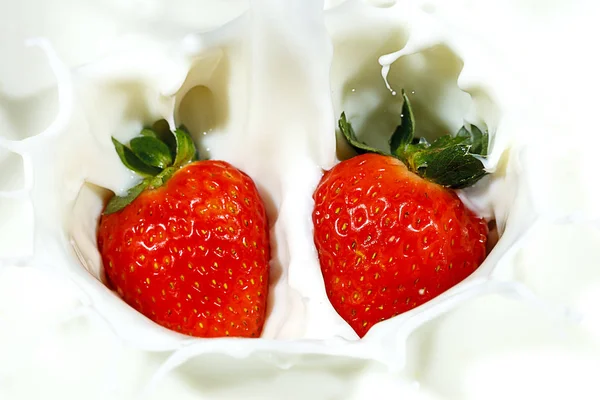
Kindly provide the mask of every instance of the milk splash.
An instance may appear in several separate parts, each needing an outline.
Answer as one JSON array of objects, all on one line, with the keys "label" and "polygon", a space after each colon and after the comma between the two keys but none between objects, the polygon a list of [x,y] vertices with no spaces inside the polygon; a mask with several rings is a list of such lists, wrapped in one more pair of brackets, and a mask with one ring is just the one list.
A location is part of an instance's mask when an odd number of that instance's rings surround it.
[{"label": "milk splash", "polygon": [[[450,371],[459,370],[456,381],[467,381],[475,366],[492,372],[501,365],[485,356],[507,347],[514,362],[536,368],[536,362],[525,358],[523,351],[500,340],[504,331],[519,344],[530,342],[524,331],[534,331],[546,355],[560,349],[563,368],[578,368],[594,360],[579,354],[579,348],[596,355],[598,315],[581,298],[596,299],[600,276],[592,267],[594,259],[582,256],[578,261],[581,280],[563,264],[561,241],[574,241],[582,225],[589,231],[576,242],[586,252],[600,241],[595,210],[589,206],[593,193],[573,183],[573,176],[562,179],[579,195],[576,199],[558,193],[545,170],[557,160],[576,172],[586,162],[572,146],[559,152],[549,144],[539,153],[528,145],[536,138],[558,134],[557,129],[540,123],[543,111],[513,93],[526,87],[530,98],[542,88],[543,79],[527,81],[527,72],[507,63],[501,40],[465,27],[470,18],[458,15],[455,8],[468,2],[416,1],[381,9],[355,0],[325,11],[320,0],[253,0],[249,11],[216,31],[188,36],[183,42],[134,38],[105,59],[69,71],[45,39],[31,42],[46,52],[58,84],[60,112],[45,132],[23,140],[0,139],[0,147],[23,157],[24,188],[0,193],[0,197],[30,201],[33,209],[34,245],[32,256],[0,260],[3,266],[16,265],[42,269],[75,285],[79,306],[64,318],[99,318],[120,340],[141,351],[168,352],[152,379],[142,383],[145,397],[158,399],[162,382],[174,373],[199,384],[198,393],[218,397],[249,392],[278,399],[292,388],[302,388],[302,397],[364,398],[377,392],[425,398],[432,392],[444,397],[487,398],[482,386],[459,387],[443,379]],[[493,174],[475,187],[460,193],[469,206],[496,221],[501,238],[481,268],[469,279],[425,305],[374,327],[360,342],[327,301],[312,240],[311,196],[323,170],[336,162],[335,119],[344,109],[357,123],[358,130],[376,141],[396,122],[399,98],[390,93],[404,87],[415,92],[415,113],[433,118],[426,131],[454,130],[465,121],[485,124],[495,138],[487,167]],[[252,175],[266,201],[271,224],[273,252],[269,315],[262,339],[192,339],[161,328],[128,307],[102,284],[102,270],[94,239],[97,219],[109,190],[120,193],[137,180],[120,163],[110,144],[111,134],[124,141],[158,117],[189,126],[197,143],[214,158],[227,160]],[[467,357],[453,351],[465,336],[488,345]],[[572,280],[569,288],[551,283],[545,271]],[[228,378],[209,394],[209,383],[224,376]],[[542,257],[545,245],[562,261]],[[493,332],[480,326],[486,317]],[[581,386],[591,392],[592,378]],[[568,225],[567,236],[555,227]],[[502,314],[505,326],[492,317]],[[321,385],[310,385],[320,375]],[[541,258],[547,269],[538,267]]]}]

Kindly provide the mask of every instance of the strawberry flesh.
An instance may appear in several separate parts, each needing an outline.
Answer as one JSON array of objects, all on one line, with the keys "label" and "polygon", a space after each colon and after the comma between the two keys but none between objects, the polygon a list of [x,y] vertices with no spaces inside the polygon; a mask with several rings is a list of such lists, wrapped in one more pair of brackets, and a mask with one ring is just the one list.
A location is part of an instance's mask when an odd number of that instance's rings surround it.
[{"label": "strawberry flesh", "polygon": [[396,158],[370,153],[346,160],[325,173],[314,194],[315,206],[313,213],[314,237],[328,296],[334,308],[362,338],[374,324],[412,309],[439,295],[469,276],[485,259],[488,228],[486,222],[467,209],[453,191],[425,180],[408,170],[404,164]]},{"label": "strawberry flesh", "polygon": [[109,285],[131,306],[162,326],[184,334],[202,337],[236,336],[241,337],[259,337],[265,320],[270,253],[267,219],[263,203],[253,182],[247,175],[227,163],[219,161],[202,161],[188,164],[177,171],[163,186],[142,192],[130,205],[115,213],[102,216],[98,234],[98,246],[101,253]]}]

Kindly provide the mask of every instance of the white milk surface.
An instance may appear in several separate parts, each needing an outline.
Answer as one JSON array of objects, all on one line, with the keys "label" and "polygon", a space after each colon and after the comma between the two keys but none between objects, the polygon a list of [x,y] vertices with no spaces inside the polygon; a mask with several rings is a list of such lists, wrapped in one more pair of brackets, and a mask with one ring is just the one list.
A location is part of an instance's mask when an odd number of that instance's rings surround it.
[{"label": "white milk surface", "polygon": [[[500,399],[599,399],[600,363],[600,215],[597,165],[599,136],[596,121],[599,65],[596,40],[600,35],[600,4],[584,0],[380,0],[376,1],[264,0],[24,0],[0,3],[0,168],[0,399],[368,399],[372,398],[489,400]],[[381,147],[399,120],[401,89],[406,89],[414,106],[419,135],[432,136],[455,131],[466,122],[486,127],[492,133],[491,154],[485,163],[491,175],[459,195],[478,213],[496,222],[500,239],[480,269],[461,284],[423,306],[375,326],[362,341],[335,312],[327,300],[312,239],[312,193],[323,171],[350,153],[335,136],[336,120],[344,110],[362,137]],[[102,267],[95,243],[96,222],[109,189],[120,194],[138,179],[120,163],[109,137],[125,141],[138,133],[141,127],[161,118],[188,127],[204,155],[231,162],[254,178],[266,203],[271,226],[273,254],[268,319],[261,339],[195,339],[165,330],[134,311],[102,284]]]}]

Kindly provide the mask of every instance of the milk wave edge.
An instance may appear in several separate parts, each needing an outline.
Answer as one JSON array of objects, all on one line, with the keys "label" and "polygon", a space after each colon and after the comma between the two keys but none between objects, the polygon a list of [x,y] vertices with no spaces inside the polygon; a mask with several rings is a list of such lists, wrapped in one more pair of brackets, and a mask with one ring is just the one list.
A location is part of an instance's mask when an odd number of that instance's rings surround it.
[{"label": "milk wave edge", "polygon": [[[8,354],[0,369],[2,398],[74,397],[129,398],[140,395],[151,398],[203,396],[207,398],[365,398],[392,393],[408,398],[597,398],[599,315],[594,306],[599,299],[596,246],[599,241],[593,156],[597,142],[593,129],[594,60],[584,46],[595,31],[591,3],[579,2],[542,6],[537,2],[425,1],[375,5],[353,1],[326,9],[318,2],[256,0],[240,15],[215,31],[185,36],[172,31],[128,35],[93,62],[68,68],[53,48],[54,42],[42,39],[29,42],[45,51],[58,83],[57,117],[43,132],[23,139],[23,122],[8,112],[17,108],[10,94],[3,117],[2,158],[14,178],[2,180],[3,247],[0,318],[2,354]],[[360,342],[327,303],[311,241],[310,197],[321,170],[335,164],[334,119],[344,109],[362,131],[388,133],[400,100],[392,92],[404,87],[414,96],[417,114],[435,116],[430,128],[456,129],[464,121],[485,124],[494,135],[489,180],[461,195],[471,207],[496,220],[502,237],[484,264],[469,280],[421,308],[379,325]],[[106,188],[120,192],[136,180],[120,165],[110,146],[110,134],[125,140],[146,123],[160,117],[187,124],[212,158],[226,159],[251,174],[268,201],[275,247],[274,276],[270,299],[273,306],[262,340],[195,340],[161,329],[128,308],[98,282],[102,272],[94,245],[94,226]],[[23,248],[28,230],[33,233],[32,252],[11,256],[11,248]],[[169,8],[159,2],[146,2],[146,19]],[[569,22],[578,26],[565,34]],[[12,225],[25,231],[16,235]]]}]

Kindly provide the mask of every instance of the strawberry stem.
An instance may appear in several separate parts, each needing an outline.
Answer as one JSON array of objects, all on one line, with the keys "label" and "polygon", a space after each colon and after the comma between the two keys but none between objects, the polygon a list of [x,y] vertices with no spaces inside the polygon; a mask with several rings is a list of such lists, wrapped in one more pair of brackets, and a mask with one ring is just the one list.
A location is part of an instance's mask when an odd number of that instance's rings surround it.
[{"label": "strawberry stem", "polygon": [[390,153],[383,152],[368,145],[358,139],[351,125],[343,112],[340,118],[339,127],[348,143],[360,154],[367,152],[391,156],[399,159],[413,172],[426,179],[446,187],[456,189],[468,187],[474,184],[487,174],[481,159],[487,155],[489,136],[487,132],[483,133],[480,129],[474,126],[463,126],[456,135],[445,135],[430,143],[424,138],[414,137],[415,127],[414,116],[410,102],[406,93],[402,91],[404,101],[401,114],[401,123],[394,131],[390,140]]},{"label": "strawberry stem", "polygon": [[127,147],[114,138],[112,140],[116,151],[124,165],[131,170],[144,178],[139,184],[131,188],[125,196],[113,196],[109,201],[104,211],[105,215],[111,214],[120,211],[134,200],[146,189],[154,189],[164,185],[177,170],[190,162],[198,160],[198,153],[192,138],[183,126],[172,132],[164,119],[153,124],[152,128],[145,128],[140,132],[141,136],[132,139]]}]

